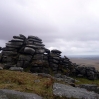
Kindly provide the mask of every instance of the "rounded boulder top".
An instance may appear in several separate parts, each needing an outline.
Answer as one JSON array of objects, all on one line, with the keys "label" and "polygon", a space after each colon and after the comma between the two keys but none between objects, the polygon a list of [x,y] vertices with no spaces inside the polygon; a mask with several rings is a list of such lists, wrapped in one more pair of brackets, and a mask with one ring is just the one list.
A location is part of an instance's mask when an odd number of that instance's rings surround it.
[{"label": "rounded boulder top", "polygon": [[62,53],[62,52],[56,49],[51,50],[52,53]]},{"label": "rounded boulder top", "polygon": [[28,36],[28,39],[35,39],[41,41],[42,41],[39,37],[35,36]]},{"label": "rounded boulder top", "polygon": [[22,39],[23,40],[25,38],[18,36],[13,36],[14,39]]}]

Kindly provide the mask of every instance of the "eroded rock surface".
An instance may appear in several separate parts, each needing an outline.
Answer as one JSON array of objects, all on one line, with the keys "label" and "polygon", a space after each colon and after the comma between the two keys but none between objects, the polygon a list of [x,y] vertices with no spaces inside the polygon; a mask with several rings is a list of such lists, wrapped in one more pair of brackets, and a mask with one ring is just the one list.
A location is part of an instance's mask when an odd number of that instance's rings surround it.
[{"label": "eroded rock surface", "polygon": [[41,97],[36,94],[34,94],[22,92],[12,90],[4,89],[0,89],[0,99],[42,99],[42,97]]},{"label": "eroded rock surface", "polygon": [[87,90],[83,88],[80,88],[76,87],[78,88],[74,87],[71,86],[58,83],[54,83],[53,88],[53,93],[54,95],[62,97],[63,96],[67,96],[65,97],[70,98],[74,97],[72,98],[83,99],[99,99],[99,94],[89,91],[87,91]]},{"label": "eroded rock surface", "polygon": [[97,85],[93,84],[83,84],[78,86],[81,88],[84,88],[90,91],[93,91],[99,94],[99,87]]}]

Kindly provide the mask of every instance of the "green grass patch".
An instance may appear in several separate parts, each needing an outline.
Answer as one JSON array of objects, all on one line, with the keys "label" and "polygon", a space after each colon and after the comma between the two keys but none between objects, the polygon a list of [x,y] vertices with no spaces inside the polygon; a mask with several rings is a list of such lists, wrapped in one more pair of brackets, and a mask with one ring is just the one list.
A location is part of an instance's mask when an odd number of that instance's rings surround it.
[{"label": "green grass patch", "polygon": [[97,80],[90,80],[86,78],[80,78],[76,77],[78,78],[74,78],[80,82],[76,82],[77,85],[82,84],[95,84],[99,86],[99,79]]}]

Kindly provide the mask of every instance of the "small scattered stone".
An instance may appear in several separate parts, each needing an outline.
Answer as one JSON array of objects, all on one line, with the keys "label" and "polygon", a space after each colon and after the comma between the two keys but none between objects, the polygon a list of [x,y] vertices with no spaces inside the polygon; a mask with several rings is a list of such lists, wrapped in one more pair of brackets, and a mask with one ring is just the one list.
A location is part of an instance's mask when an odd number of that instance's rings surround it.
[{"label": "small scattered stone", "polygon": [[23,71],[23,68],[19,67],[10,67],[9,70],[14,71]]},{"label": "small scattered stone", "polygon": [[3,67],[0,66],[0,70],[3,70]]}]

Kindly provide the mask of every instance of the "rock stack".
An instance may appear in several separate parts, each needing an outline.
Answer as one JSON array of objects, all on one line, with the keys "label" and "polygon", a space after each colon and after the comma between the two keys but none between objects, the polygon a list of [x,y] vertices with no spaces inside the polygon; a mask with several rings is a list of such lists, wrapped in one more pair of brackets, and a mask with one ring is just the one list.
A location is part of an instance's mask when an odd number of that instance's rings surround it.
[{"label": "rock stack", "polygon": [[28,38],[26,44],[26,48],[30,48],[31,49],[32,48],[34,50],[33,57],[31,61],[31,67],[30,71],[33,72],[43,72],[43,55],[45,52],[45,47],[44,46],[46,45],[42,44],[42,40],[40,38],[33,36],[28,36]]},{"label": "rock stack", "polygon": [[85,76],[89,79],[94,79],[99,78],[99,72],[96,71],[94,67],[80,67],[75,64],[72,63],[66,56],[62,57],[61,56],[61,51],[55,49],[50,51],[49,49],[46,49],[44,44],[43,44],[41,39],[36,36],[28,36],[27,39],[24,35],[20,34],[19,36],[13,36],[13,39],[7,43],[6,42],[6,46],[3,48],[0,47],[0,51],[1,49],[2,51],[0,54],[0,62],[4,64],[3,66],[2,64],[3,69],[18,70],[22,71],[27,69],[31,72],[36,73],[34,72],[43,73],[51,73],[51,72],[55,74],[56,73],[62,73],[64,72],[65,74],[72,73],[72,72],[77,75],[75,76],[81,75],[85,77]]},{"label": "rock stack", "polygon": [[48,59],[49,61],[50,50],[45,48],[45,52],[43,56],[43,62],[44,60],[43,65],[43,72],[46,73],[50,73],[51,71],[49,64],[49,63]]},{"label": "rock stack", "polygon": [[85,77],[91,80],[95,80],[95,79],[99,78],[99,72],[94,68],[96,67],[89,67],[83,66],[79,66],[75,68],[74,74],[79,77]]},{"label": "rock stack", "polygon": [[28,37],[27,39],[24,35],[20,35],[18,36],[13,36],[13,39],[7,43],[6,42],[6,47],[2,48],[1,62],[3,63],[7,63],[6,64],[4,67],[4,68],[8,68],[7,69],[13,66],[25,68],[29,67],[29,66],[31,62],[31,71],[33,72],[35,71],[36,73],[39,69],[41,71],[42,69],[41,68],[43,65],[43,55],[45,52],[45,48],[44,46],[46,45],[42,44],[42,40],[39,38],[35,36],[28,36]]},{"label": "rock stack", "polygon": [[60,57],[61,55],[60,56],[61,52],[62,51],[56,50],[51,50],[51,52],[49,56],[49,63],[50,67],[54,73],[57,73],[59,68]]},{"label": "rock stack", "polygon": [[71,73],[74,67],[75,69],[75,67],[71,61],[65,56],[63,57],[61,57],[60,60],[60,67],[59,67],[61,71],[62,69],[62,72],[68,74],[71,70]]},{"label": "rock stack", "polygon": [[23,46],[25,42],[24,42],[26,38],[24,37],[26,36],[21,35],[19,36],[13,36],[13,39],[7,43],[6,42],[6,47],[2,48],[3,52],[2,50],[2,54],[1,61],[4,63],[6,63],[4,67],[5,68],[9,68],[13,65],[16,64],[18,57],[19,53],[18,52],[22,46]]}]

